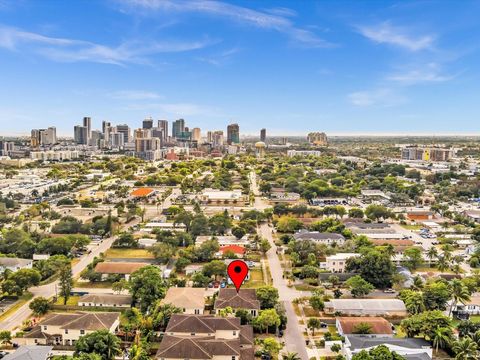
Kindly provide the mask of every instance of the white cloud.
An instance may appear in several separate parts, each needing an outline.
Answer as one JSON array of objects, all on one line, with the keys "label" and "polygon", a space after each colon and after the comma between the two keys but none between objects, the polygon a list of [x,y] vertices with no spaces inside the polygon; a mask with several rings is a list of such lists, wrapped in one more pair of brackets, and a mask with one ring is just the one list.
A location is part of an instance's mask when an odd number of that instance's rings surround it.
[{"label": "white cloud", "polygon": [[412,51],[418,51],[432,48],[435,38],[433,35],[416,35],[408,34],[406,30],[402,28],[393,26],[388,22],[384,22],[380,24],[372,26],[362,26],[357,28],[360,34],[373,41],[380,44],[388,44],[400,47]]},{"label": "white cloud", "polygon": [[129,63],[148,63],[148,56],[153,54],[190,51],[200,49],[213,44],[215,41],[208,39],[196,41],[173,41],[151,42],[147,43],[141,42],[123,42],[119,46],[113,47],[82,40],[52,37],[47,36],[10,27],[0,25],[0,46],[11,51],[32,51],[52,60],[62,62],[77,62],[82,61],[123,65]]},{"label": "white cloud", "polygon": [[274,30],[286,34],[292,39],[304,46],[313,47],[328,47],[332,45],[312,32],[298,27],[289,19],[294,13],[284,8],[268,12],[260,11],[219,1],[209,0],[182,1],[164,0],[117,0],[120,2],[134,9],[146,12],[148,15],[152,11],[175,12],[194,12],[207,14],[230,19],[260,28]]},{"label": "white cloud", "polygon": [[448,81],[456,77],[452,75],[446,75],[441,73],[441,67],[436,63],[430,63],[425,66],[410,69],[404,72],[400,73],[396,73],[391,75],[387,77],[387,80],[393,81],[405,85],[411,85],[421,83],[436,83]]},{"label": "white cloud", "polygon": [[386,88],[382,88],[378,89],[354,92],[349,94],[348,97],[350,103],[356,106],[363,107],[375,106],[388,107],[398,105],[405,102],[405,98],[397,94],[390,89]]},{"label": "white cloud", "polygon": [[163,112],[168,115],[183,117],[194,116],[202,116],[223,117],[225,116],[219,108],[191,103],[140,103],[133,103],[135,104],[130,104],[125,107],[125,110],[131,110],[135,111],[140,110],[144,111],[147,110],[153,110]]}]

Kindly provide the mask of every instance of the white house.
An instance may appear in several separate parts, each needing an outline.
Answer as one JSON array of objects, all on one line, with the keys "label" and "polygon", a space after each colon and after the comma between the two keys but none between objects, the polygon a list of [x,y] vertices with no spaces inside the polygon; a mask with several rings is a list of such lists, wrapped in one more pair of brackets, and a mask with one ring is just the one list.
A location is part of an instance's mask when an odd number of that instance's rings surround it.
[{"label": "white house", "polygon": [[341,273],[345,272],[346,261],[350,258],[360,256],[360,254],[356,253],[337,253],[337,254],[329,256],[326,257],[325,268],[327,271],[335,273]]},{"label": "white house", "polygon": [[15,272],[21,269],[31,269],[33,264],[33,260],[31,259],[13,258],[4,257],[0,257],[0,272],[4,272],[5,270],[9,270],[13,272]]}]

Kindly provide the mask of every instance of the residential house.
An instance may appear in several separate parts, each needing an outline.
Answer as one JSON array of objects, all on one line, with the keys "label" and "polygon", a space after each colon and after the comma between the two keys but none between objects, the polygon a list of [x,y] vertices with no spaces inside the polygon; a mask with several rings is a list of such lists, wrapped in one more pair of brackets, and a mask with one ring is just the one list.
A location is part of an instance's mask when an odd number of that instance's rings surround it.
[{"label": "residential house", "polygon": [[132,301],[132,297],[129,295],[105,294],[87,294],[78,299],[78,306],[85,307],[110,307],[127,308],[131,307]]},{"label": "residential house", "polygon": [[324,268],[328,271],[334,273],[341,273],[345,272],[346,263],[349,258],[360,256],[360,254],[356,253],[337,253],[337,254],[329,256],[326,257],[326,261],[324,265]]},{"label": "residential house", "polygon": [[174,287],[170,287],[167,291],[165,298],[161,300],[161,304],[169,304],[173,305],[178,308],[182,309],[184,314],[193,314],[200,315],[204,313],[206,292],[204,288]]},{"label": "residential house", "polygon": [[102,330],[109,330],[112,334],[117,332],[120,321],[120,313],[116,312],[76,312],[72,313],[53,313],[49,314],[36,326],[21,339],[27,345],[73,345],[80,337],[95,331]]},{"label": "residential house", "polygon": [[237,258],[243,258],[245,254],[246,250],[245,247],[236,245],[230,245],[226,246],[220,247],[219,251],[216,255],[220,257],[222,257],[226,255],[224,254],[232,254]]},{"label": "residential house", "polygon": [[343,353],[347,360],[351,360],[354,355],[364,350],[368,351],[383,344],[388,347],[390,351],[395,351],[398,355],[402,356],[407,360],[431,360],[433,353],[432,347],[430,343],[420,338],[400,338],[370,337],[359,335],[346,335],[343,349]]},{"label": "residential house", "polygon": [[238,309],[245,309],[249,311],[252,316],[257,316],[260,310],[260,302],[257,298],[255,289],[240,289],[237,293],[236,289],[228,288],[219,289],[219,293],[214,305],[214,310],[217,315],[221,311],[219,310],[229,307],[235,310]]},{"label": "residential house", "polygon": [[209,316],[193,315],[173,314],[169,322],[158,351],[156,355],[156,359],[163,360],[194,359],[203,360],[254,360],[254,349],[253,328],[248,325],[241,325],[239,318],[230,317],[226,318]]},{"label": "residential house", "polygon": [[150,264],[147,263],[130,262],[99,262],[95,267],[95,272],[102,274],[102,280],[105,280],[110,275],[123,275],[127,281],[129,279],[131,274],[136,271]]},{"label": "residential house", "polygon": [[241,190],[226,191],[214,189],[204,189],[199,197],[201,202],[205,204],[217,205],[224,204],[231,204],[242,205],[242,206],[246,204],[248,200],[247,196],[243,194]]},{"label": "residential house", "polygon": [[24,345],[19,347],[16,351],[8,354],[4,356],[2,360],[45,360],[49,359],[52,355],[53,346]]},{"label": "residential house", "polygon": [[342,315],[355,316],[399,316],[397,317],[407,316],[407,312],[404,302],[398,299],[332,299],[325,303],[325,307],[324,311],[328,314],[341,313]]},{"label": "residential house", "polygon": [[470,301],[466,302],[465,304],[459,303],[455,306],[452,308],[453,313],[465,313],[471,316],[472,315],[480,315],[480,293],[479,295],[478,293],[471,296]]},{"label": "residential house", "polygon": [[214,239],[218,241],[220,247],[228,246],[232,245],[245,246],[246,246],[251,243],[248,239],[248,235],[246,235],[240,239],[238,239],[234,236],[208,236],[200,235],[202,236],[197,236],[195,240],[195,246],[198,247],[200,246],[206,241]]},{"label": "residential house", "polygon": [[355,334],[359,334],[358,332],[363,324],[367,324],[370,328],[370,332],[362,335],[366,336],[373,337],[393,337],[394,333],[392,328],[392,324],[388,321],[381,317],[336,317],[336,326],[338,333],[342,336]]},{"label": "residential house", "polygon": [[8,270],[12,272],[15,272],[21,269],[31,269],[33,265],[33,260],[31,259],[14,258],[4,257],[0,257],[0,272],[5,272],[3,271]]},{"label": "residential house", "polygon": [[340,234],[334,233],[330,233],[314,231],[308,231],[302,230],[294,234],[294,237],[296,241],[303,240],[308,240],[320,244],[331,245],[335,244],[340,246],[344,244],[346,240],[344,236]]}]

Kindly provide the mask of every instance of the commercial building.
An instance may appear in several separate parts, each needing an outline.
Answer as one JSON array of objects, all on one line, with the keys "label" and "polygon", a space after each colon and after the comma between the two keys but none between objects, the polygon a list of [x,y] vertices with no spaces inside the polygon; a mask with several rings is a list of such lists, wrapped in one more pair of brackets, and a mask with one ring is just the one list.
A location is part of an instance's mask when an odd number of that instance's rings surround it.
[{"label": "commercial building", "polygon": [[260,135],[260,140],[261,142],[265,142],[266,140],[266,130],[264,127],[262,130],[261,128]]},{"label": "commercial building", "polygon": [[179,120],[175,120],[172,125],[172,138],[175,139],[181,136],[182,133],[185,132],[185,120],[183,119],[177,119]]},{"label": "commercial building", "polygon": [[70,150],[55,151],[34,151],[30,152],[30,157],[32,160],[49,161],[61,161],[77,159],[79,158],[79,152]]},{"label": "commercial building", "polygon": [[127,124],[116,125],[116,132],[122,134],[123,134],[124,139],[124,143],[126,143],[130,142],[131,134],[130,128]]},{"label": "commercial building", "polygon": [[240,143],[240,139],[239,126],[237,123],[235,123],[227,126],[227,144],[229,145],[236,144]]},{"label": "commercial building", "polygon": [[147,118],[143,120],[142,127],[144,129],[152,129],[153,127],[153,118],[149,117],[151,118]]},{"label": "commercial building", "polygon": [[287,152],[287,156],[290,157],[300,156],[304,157],[311,156],[321,156],[321,151],[315,150],[288,150]]},{"label": "commercial building", "polygon": [[54,127],[50,127],[47,129],[32,129],[31,134],[31,146],[32,148],[36,148],[40,146],[49,146],[53,145],[57,143],[56,128]]},{"label": "commercial building", "polygon": [[81,145],[87,145],[88,143],[88,131],[87,127],[78,125],[76,126],[74,126],[74,140],[76,144]]},{"label": "commercial building", "polygon": [[307,135],[307,139],[310,144],[317,146],[324,146],[328,145],[328,141],[327,136],[324,132],[312,132]]},{"label": "commercial building", "polygon": [[453,150],[448,148],[438,147],[434,146],[430,147],[417,146],[415,145],[413,146],[408,146],[401,149],[401,156],[402,160],[432,161],[446,161],[450,160],[453,156]]},{"label": "commercial building", "polygon": [[199,142],[201,138],[201,129],[197,127],[195,128],[193,128],[191,132],[191,137],[192,141],[196,141]]},{"label": "commercial building", "polygon": [[166,141],[168,138],[168,120],[158,120],[157,128],[163,133],[162,141]]},{"label": "commercial building", "polygon": [[83,125],[87,130],[87,143],[90,138],[91,134],[91,118],[89,117],[84,117],[83,120]]}]

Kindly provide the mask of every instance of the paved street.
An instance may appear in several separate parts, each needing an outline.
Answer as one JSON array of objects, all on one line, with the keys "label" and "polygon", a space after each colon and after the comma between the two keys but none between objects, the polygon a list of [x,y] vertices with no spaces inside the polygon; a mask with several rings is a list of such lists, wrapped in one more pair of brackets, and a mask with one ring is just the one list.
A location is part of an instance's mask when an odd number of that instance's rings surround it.
[{"label": "paved street", "polygon": [[[279,294],[279,298],[285,307],[287,319],[287,327],[284,336],[286,350],[289,352],[295,352],[304,360],[309,359],[306,349],[305,341],[295,313],[292,304],[292,300],[305,295],[305,294],[293,288],[288,287],[287,283],[283,277],[283,270],[279,259],[276,253],[277,249],[273,239],[272,228],[267,224],[262,224],[259,229],[261,237],[267,238],[271,245],[271,249],[267,252],[267,256],[274,287],[278,288]],[[250,175],[251,187],[255,197],[255,209],[262,210],[270,206],[261,197],[258,188],[256,177],[253,172]]]}]

